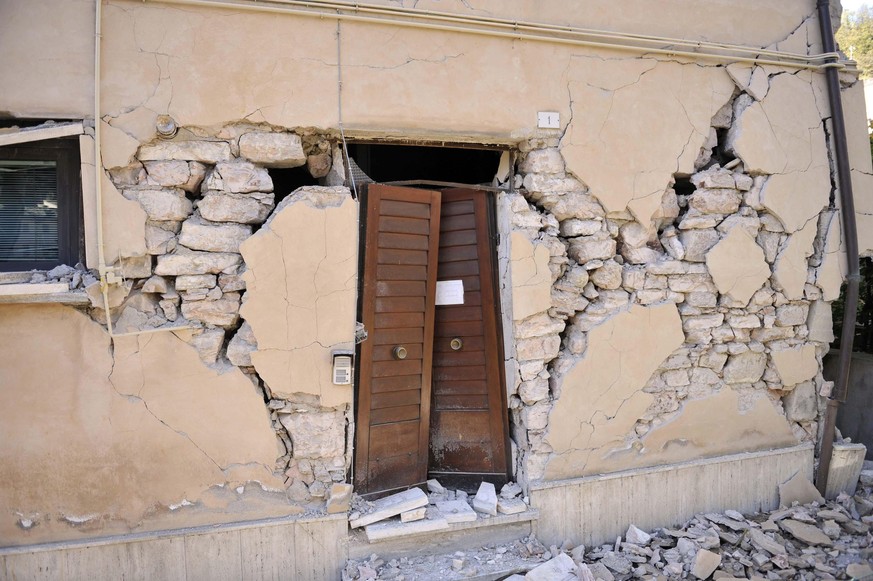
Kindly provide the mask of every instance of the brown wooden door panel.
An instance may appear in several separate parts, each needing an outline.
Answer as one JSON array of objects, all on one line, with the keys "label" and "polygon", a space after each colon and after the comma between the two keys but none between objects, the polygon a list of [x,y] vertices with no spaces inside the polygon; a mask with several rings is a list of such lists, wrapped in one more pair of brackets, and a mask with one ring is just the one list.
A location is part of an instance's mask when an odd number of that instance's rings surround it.
[{"label": "brown wooden door panel", "polygon": [[473,306],[468,306],[449,306],[438,309],[436,313],[436,321],[441,323],[445,322],[466,321],[473,321],[482,320],[483,315],[481,305]]},{"label": "brown wooden door panel", "polygon": [[388,297],[376,299],[376,313],[387,313],[410,312],[416,313],[425,311],[425,305],[424,296],[419,297]]},{"label": "brown wooden door panel", "polygon": [[376,284],[376,296],[381,297],[412,297],[421,298],[425,297],[426,291],[426,281],[378,281]]},{"label": "brown wooden door panel", "polygon": [[443,264],[453,262],[471,260],[476,260],[478,256],[478,248],[474,245],[465,245],[461,246],[455,246],[441,247],[440,252],[440,263]]},{"label": "brown wooden door panel", "polygon": [[[362,321],[370,336],[360,345],[360,354],[355,467],[356,487],[362,494],[408,487],[422,483],[427,479],[428,447],[430,414],[435,289],[438,257],[441,192],[371,184],[367,193],[367,228],[363,255]],[[394,359],[393,350],[399,344],[407,348],[407,359]]]},{"label": "brown wooden door panel", "polygon": [[[389,345],[380,345],[373,348],[373,361],[389,361],[394,360],[393,346]],[[423,353],[423,344],[406,343],[404,346],[408,351],[408,355],[407,359],[413,360],[422,359]]]},{"label": "brown wooden door panel", "polygon": [[378,248],[389,249],[422,250],[428,250],[429,236],[423,235],[397,234],[391,233],[380,233],[377,238],[377,244]]},{"label": "brown wooden door panel", "polygon": [[[438,280],[461,280],[464,288],[464,305],[437,306],[435,318],[430,446],[430,471],[444,481],[449,481],[451,473],[467,473],[505,477],[508,468],[507,449],[508,420],[500,370],[501,359],[497,333],[497,314],[490,238],[486,201],[483,194],[469,190],[447,190],[443,192]],[[452,338],[460,338],[464,343],[459,350],[452,349]]]},{"label": "brown wooden door panel", "polygon": [[402,406],[407,405],[420,404],[421,396],[420,389],[414,389],[402,391],[381,393],[372,395],[371,409],[378,409]]},{"label": "brown wooden door panel", "polygon": [[415,420],[420,418],[420,405],[409,405],[405,406],[393,407],[385,408],[371,409],[371,425],[402,422],[401,421]]},{"label": "brown wooden door panel", "polygon": [[421,374],[414,374],[416,375],[394,376],[378,378],[372,378],[371,385],[373,394],[394,391],[400,391],[414,389],[421,389]]},{"label": "brown wooden door panel", "polygon": [[442,247],[476,244],[477,238],[477,234],[475,230],[466,230],[462,231],[450,232],[441,233],[441,238],[440,243]]}]

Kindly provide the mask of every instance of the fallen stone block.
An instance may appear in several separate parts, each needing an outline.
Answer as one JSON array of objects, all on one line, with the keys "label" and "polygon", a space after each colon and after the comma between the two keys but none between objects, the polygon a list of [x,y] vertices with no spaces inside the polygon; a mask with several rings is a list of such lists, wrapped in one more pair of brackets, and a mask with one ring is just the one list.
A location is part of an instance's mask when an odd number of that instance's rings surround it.
[{"label": "fallen stone block", "polygon": [[568,581],[577,579],[576,572],[577,567],[571,558],[564,553],[560,553],[559,555],[529,571],[525,576],[526,581]]},{"label": "fallen stone block", "polygon": [[412,522],[424,519],[426,515],[427,507],[421,507],[408,511],[403,512],[400,514],[401,522],[403,523]]},{"label": "fallen stone block", "polygon": [[792,519],[785,519],[779,522],[780,527],[797,539],[809,545],[824,545],[828,546],[832,545],[832,540],[817,527],[812,525],[803,523]]},{"label": "fallen stone block", "polygon": [[414,488],[379,499],[373,502],[373,510],[369,513],[358,518],[350,522],[351,528],[356,528],[364,526],[396,516],[403,512],[427,505],[428,501],[427,495],[418,488]]},{"label": "fallen stone block", "polygon": [[330,486],[326,509],[328,514],[334,514],[346,512],[349,510],[353,488],[352,484],[340,483],[335,483]]},{"label": "fallen stone block", "polygon": [[369,543],[381,540],[433,532],[449,529],[449,525],[445,518],[433,518],[404,523],[396,520],[392,520],[374,523],[365,526],[365,533]]},{"label": "fallen stone block", "polygon": [[431,479],[426,482],[426,484],[429,492],[437,494],[444,494],[448,491],[435,479]]},{"label": "fallen stone block", "polygon": [[722,559],[721,555],[712,552],[701,548],[696,555],[692,571],[692,574],[699,579],[705,579],[709,578],[720,564]]},{"label": "fallen stone block", "polygon": [[784,483],[779,485],[779,496],[780,506],[789,507],[795,502],[802,504],[807,504],[813,502],[824,503],[824,499],[812,483],[805,477],[798,473]]},{"label": "fallen stone block", "polygon": [[628,529],[625,536],[626,542],[638,545],[645,545],[651,541],[652,537],[647,533],[632,524],[631,524]]},{"label": "fallen stone block", "polygon": [[437,502],[436,507],[439,512],[447,521],[450,524],[465,522],[474,522],[478,518],[475,512],[466,501],[462,500]]},{"label": "fallen stone block", "polygon": [[497,502],[497,509],[499,513],[506,514],[516,514],[524,512],[527,510],[527,506],[523,500],[519,498],[513,498],[509,499],[503,498],[499,498]]},{"label": "fallen stone block", "polygon": [[482,482],[473,500],[473,507],[476,511],[495,516],[497,515],[497,500],[496,489],[492,483]]}]

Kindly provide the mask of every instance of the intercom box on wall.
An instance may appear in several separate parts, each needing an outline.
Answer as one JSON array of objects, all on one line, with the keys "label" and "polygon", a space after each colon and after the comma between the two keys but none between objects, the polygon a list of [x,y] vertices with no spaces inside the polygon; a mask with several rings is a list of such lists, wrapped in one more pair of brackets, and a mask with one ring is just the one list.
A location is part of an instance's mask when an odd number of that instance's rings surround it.
[{"label": "intercom box on wall", "polygon": [[346,350],[336,350],[332,352],[333,365],[332,368],[333,384],[338,385],[349,385],[352,383],[354,360],[354,352]]}]

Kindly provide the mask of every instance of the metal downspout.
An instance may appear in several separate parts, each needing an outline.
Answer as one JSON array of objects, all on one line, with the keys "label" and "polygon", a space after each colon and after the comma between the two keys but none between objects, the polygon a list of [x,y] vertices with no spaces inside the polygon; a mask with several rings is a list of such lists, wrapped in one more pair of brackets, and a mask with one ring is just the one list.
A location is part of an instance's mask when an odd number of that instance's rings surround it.
[{"label": "metal downspout", "polygon": [[[816,482],[819,491],[824,497],[827,487],[839,404],[846,400],[852,355],[860,279],[857,232],[848,150],[838,71],[833,65],[825,70],[831,114],[834,147],[842,220],[842,238],[845,243],[848,271],[839,356],[838,377],[833,391],[828,400]],[[823,49],[827,53],[835,52],[835,42],[830,13],[830,0],[817,0],[817,6]]]}]

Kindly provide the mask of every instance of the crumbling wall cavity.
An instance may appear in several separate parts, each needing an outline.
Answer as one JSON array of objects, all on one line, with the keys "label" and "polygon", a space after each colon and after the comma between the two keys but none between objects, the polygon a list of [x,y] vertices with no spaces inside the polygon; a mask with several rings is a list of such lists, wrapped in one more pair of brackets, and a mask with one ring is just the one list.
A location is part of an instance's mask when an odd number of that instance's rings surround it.
[{"label": "crumbling wall cavity", "polygon": [[[145,212],[144,254],[124,257],[116,264],[124,282],[110,288],[110,308],[116,334],[183,327],[173,333],[195,349],[204,365],[221,374],[244,372],[268,409],[277,452],[267,471],[272,486],[282,488],[291,502],[314,510],[320,507],[331,483],[345,481],[350,464],[349,448],[352,389],[331,385],[331,350],[354,348],[357,253],[357,204],[346,187],[341,151],[328,136],[245,123],[228,125],[215,130],[184,128],[175,140],[150,142],[139,147],[134,163],[109,170],[113,187]],[[304,167],[325,185],[275,192],[270,169]],[[92,318],[106,324],[98,283],[88,288],[93,303]],[[143,382],[144,390],[173,374],[164,369]],[[218,397],[214,405],[227,405]],[[125,345],[131,338],[119,337]]]},{"label": "crumbling wall cavity", "polygon": [[[817,393],[829,389],[821,374],[821,359],[828,348],[829,303],[839,290],[839,223],[829,210],[830,172],[816,80],[807,74],[731,65],[723,76],[734,81],[733,93],[712,108],[708,128],[692,127],[705,137],[692,153],[683,148],[678,168],[657,195],[658,204],[633,207],[635,196],[623,180],[608,180],[596,163],[611,165],[613,173],[636,177],[641,169],[598,158],[582,161],[579,142],[568,133],[563,139],[525,142],[515,178],[524,188],[506,197],[512,213],[512,273],[516,372],[509,384],[513,438],[518,450],[519,481],[566,478],[816,440],[822,403]],[[518,310],[517,297],[539,296],[527,283],[536,252],[549,256],[536,263],[549,267],[551,305],[527,298]],[[642,82],[650,69],[642,68],[631,84],[603,88],[617,108],[619,94]],[[603,114],[604,125],[593,129],[602,138],[620,109]],[[725,95],[722,81],[713,81],[714,94]],[[642,153],[632,162],[653,162],[652,154]],[[596,145],[615,158],[618,148]],[[582,181],[597,175],[597,189]]]}]

